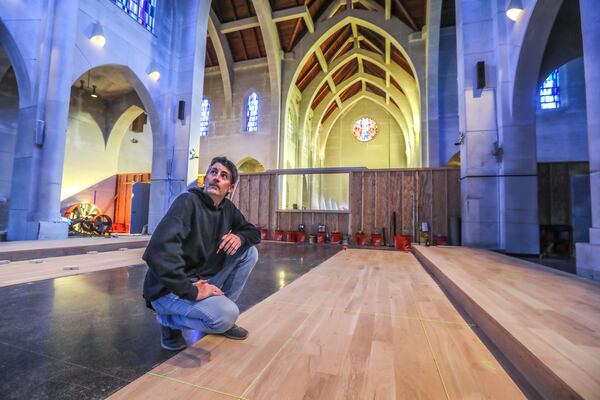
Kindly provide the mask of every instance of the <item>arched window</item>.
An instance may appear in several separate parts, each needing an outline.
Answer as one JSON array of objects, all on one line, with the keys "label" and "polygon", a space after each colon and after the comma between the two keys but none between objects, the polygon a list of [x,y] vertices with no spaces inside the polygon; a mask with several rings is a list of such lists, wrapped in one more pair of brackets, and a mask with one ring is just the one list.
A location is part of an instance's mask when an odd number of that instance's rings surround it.
[{"label": "arched window", "polygon": [[208,136],[208,130],[210,115],[210,103],[208,99],[204,99],[202,102],[201,107],[200,130],[200,136]]},{"label": "arched window", "polygon": [[560,108],[560,94],[559,75],[559,71],[560,70],[556,69],[547,77],[541,86],[539,91],[540,105],[541,109],[556,109]]},{"label": "arched window", "polygon": [[258,95],[253,91],[248,98],[246,109],[246,123],[245,127],[247,132],[253,132],[257,131],[258,127],[258,120],[259,100]]},{"label": "arched window", "polygon": [[110,0],[136,21],[150,32],[154,33],[155,13],[157,0]]},{"label": "arched window", "polygon": [[364,117],[355,122],[353,129],[353,134],[356,139],[362,142],[366,142],[372,140],[376,136],[378,132],[378,128],[376,123],[372,118]]}]

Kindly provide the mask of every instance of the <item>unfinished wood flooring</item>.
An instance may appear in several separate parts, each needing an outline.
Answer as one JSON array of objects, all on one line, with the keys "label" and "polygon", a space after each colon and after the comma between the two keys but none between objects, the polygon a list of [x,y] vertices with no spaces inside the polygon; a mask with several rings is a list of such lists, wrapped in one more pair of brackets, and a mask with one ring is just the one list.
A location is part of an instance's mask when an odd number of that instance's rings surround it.
[{"label": "unfinished wood flooring", "polygon": [[59,257],[46,258],[34,260],[12,262],[5,264],[0,264],[0,287],[23,283],[74,275],[140,264],[145,263],[141,258],[145,248],[138,249],[87,254]]},{"label": "unfinished wood flooring", "polygon": [[101,237],[71,238],[63,240],[39,240],[0,242],[0,261],[8,260],[15,261],[49,257],[59,257],[86,253],[88,251],[115,251],[121,248],[129,248],[129,249],[146,247],[151,237],[147,235],[143,236],[133,235],[122,235],[118,237]]},{"label": "unfinished wood flooring", "polygon": [[600,285],[574,276],[486,250],[457,247],[436,248],[419,246],[416,250],[423,262],[428,266],[462,307],[466,309],[481,328],[521,372],[543,397],[550,398],[577,398],[600,399]]},{"label": "unfinished wood flooring", "polygon": [[523,394],[452,306],[440,289],[411,254],[386,251],[350,250],[341,252],[246,312],[240,318],[239,324],[249,329],[250,335],[246,341],[236,341],[210,335],[159,366],[113,395],[111,399],[299,399],[447,399],[480,398],[514,399],[523,398]]}]

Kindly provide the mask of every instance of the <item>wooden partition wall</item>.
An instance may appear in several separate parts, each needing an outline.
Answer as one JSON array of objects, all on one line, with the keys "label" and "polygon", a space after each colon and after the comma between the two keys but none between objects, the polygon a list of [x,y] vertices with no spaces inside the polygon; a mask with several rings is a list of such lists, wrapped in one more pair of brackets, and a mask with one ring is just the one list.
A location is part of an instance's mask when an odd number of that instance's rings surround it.
[{"label": "wooden partition wall", "polygon": [[[397,234],[416,235],[420,222],[426,222],[430,225],[432,234],[449,235],[451,217],[460,217],[460,172],[456,168],[364,170],[337,168],[335,173],[348,172],[350,176],[350,205],[347,211],[278,210],[278,175],[286,175],[286,170],[267,171],[263,173],[241,174],[232,200],[240,209],[250,222],[269,229],[272,235],[275,229],[296,230],[299,223],[304,223],[308,229],[316,224],[326,224],[328,231],[335,230],[351,235],[361,230],[370,235],[374,230],[385,231],[388,241],[392,234],[392,216],[395,211]],[[293,170],[295,174],[301,173],[323,173],[323,170],[308,170]]]},{"label": "wooden partition wall", "polygon": [[131,173],[129,174],[118,174],[115,201],[115,214],[113,224],[113,228],[115,232],[129,232],[130,227],[131,211],[132,187],[133,183],[137,182],[150,183],[150,173]]}]

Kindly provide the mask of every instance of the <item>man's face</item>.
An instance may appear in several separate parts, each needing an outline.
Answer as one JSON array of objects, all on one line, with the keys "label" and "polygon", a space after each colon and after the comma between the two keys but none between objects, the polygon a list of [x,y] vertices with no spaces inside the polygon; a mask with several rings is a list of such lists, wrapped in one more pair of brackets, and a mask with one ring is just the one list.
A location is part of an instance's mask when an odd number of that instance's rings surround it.
[{"label": "man's face", "polygon": [[218,162],[217,162],[209,167],[205,179],[205,192],[211,196],[215,202],[215,204],[219,204],[226,195],[232,192],[234,186],[231,182],[231,172],[225,166]]}]

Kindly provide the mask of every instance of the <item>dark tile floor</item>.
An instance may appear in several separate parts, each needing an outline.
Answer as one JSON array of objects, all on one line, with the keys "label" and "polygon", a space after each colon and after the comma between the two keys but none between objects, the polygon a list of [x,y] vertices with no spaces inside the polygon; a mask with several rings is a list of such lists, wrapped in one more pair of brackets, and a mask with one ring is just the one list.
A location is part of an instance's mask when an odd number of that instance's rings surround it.
[{"label": "dark tile floor", "polygon": [[[103,399],[175,354],[161,349],[159,343],[159,331],[152,312],[146,308],[141,297],[141,289],[146,267],[141,265],[0,288],[0,399]],[[337,252],[340,247],[331,245],[317,246],[270,243],[259,244],[259,261],[238,302],[241,310],[246,310],[302,275]],[[189,343],[200,336],[194,332],[185,332]]]}]

